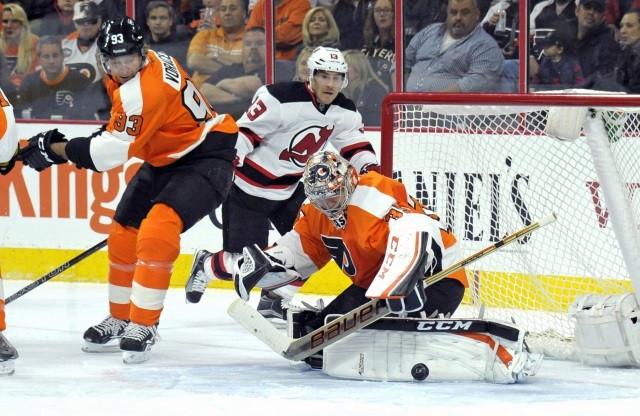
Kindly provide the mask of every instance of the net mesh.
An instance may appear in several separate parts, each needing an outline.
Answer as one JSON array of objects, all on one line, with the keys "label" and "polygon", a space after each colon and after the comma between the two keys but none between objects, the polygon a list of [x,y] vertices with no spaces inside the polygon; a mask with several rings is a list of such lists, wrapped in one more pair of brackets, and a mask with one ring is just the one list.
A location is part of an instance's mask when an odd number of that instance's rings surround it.
[{"label": "net mesh", "polygon": [[[391,106],[392,111],[383,120],[383,140],[391,140],[393,176],[404,183],[421,202],[435,210],[457,237],[465,257],[555,211],[558,220],[513,244],[470,265],[467,270],[470,285],[462,305],[455,315],[477,318],[482,311],[484,317],[518,323],[530,332],[526,341],[532,350],[559,358],[576,359],[573,331],[574,322],[567,312],[576,296],[582,294],[613,294],[634,291],[616,237],[612,228],[610,215],[584,134],[575,141],[561,141],[546,134],[550,106],[514,107],[510,105],[466,106],[459,103],[444,103],[421,105],[399,103]],[[637,232],[640,221],[640,196],[634,197],[640,184],[638,169],[640,118],[633,109],[605,108],[589,111],[591,117],[599,110],[608,124],[605,128],[616,165],[620,174],[635,224],[628,224],[629,232]],[[384,139],[385,123],[393,125],[393,134]]]}]

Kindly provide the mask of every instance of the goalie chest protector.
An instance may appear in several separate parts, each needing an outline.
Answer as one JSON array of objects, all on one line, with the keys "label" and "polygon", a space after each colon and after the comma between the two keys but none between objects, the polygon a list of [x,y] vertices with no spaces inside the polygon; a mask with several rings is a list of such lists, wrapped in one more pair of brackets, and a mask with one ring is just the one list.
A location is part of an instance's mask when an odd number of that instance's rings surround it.
[{"label": "goalie chest protector", "polygon": [[633,293],[615,295],[583,295],[576,297],[569,310],[570,315],[575,318],[575,339],[578,355],[582,364],[596,366],[619,366],[640,365],[640,308]]}]

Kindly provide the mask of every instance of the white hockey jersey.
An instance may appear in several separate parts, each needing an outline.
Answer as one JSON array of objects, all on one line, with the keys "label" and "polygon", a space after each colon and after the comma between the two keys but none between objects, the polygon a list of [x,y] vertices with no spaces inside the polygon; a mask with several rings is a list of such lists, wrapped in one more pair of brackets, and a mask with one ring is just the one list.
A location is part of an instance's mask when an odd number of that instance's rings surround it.
[{"label": "white hockey jersey", "polygon": [[306,162],[312,154],[323,149],[329,144],[360,171],[365,166],[378,163],[372,145],[364,136],[362,119],[353,102],[340,93],[331,105],[324,107],[315,103],[315,97],[306,82],[286,82],[261,87],[254,96],[253,103],[242,117],[237,121],[240,131],[238,138],[238,152],[239,162],[235,172],[235,184],[245,192],[251,195],[271,200],[285,200],[292,195],[302,175]]},{"label": "white hockey jersey", "polygon": [[75,32],[62,41],[62,49],[64,57],[64,63],[69,67],[77,70],[94,82],[102,80],[104,76],[97,66],[96,55],[98,50],[97,41],[94,41],[90,48],[83,52],[80,48],[78,44],[77,32]]},{"label": "white hockey jersey", "polygon": [[0,111],[0,163],[8,162],[14,155],[19,141],[17,127],[12,106],[1,89],[0,92],[0,106],[2,111]]}]

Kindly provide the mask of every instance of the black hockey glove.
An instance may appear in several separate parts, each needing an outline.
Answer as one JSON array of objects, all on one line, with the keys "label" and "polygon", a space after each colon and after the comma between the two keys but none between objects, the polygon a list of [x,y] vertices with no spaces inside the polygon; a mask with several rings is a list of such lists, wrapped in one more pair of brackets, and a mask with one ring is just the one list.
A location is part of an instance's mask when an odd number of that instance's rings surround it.
[{"label": "black hockey glove", "polygon": [[55,129],[49,131],[40,133],[28,140],[28,145],[20,150],[18,157],[25,165],[29,166],[39,172],[46,169],[54,164],[62,164],[68,161],[55,153],[51,148],[51,144],[56,143],[67,142],[64,135]]},{"label": "black hockey glove", "polygon": [[19,145],[14,153],[14,154],[9,161],[2,163],[0,163],[0,174],[5,175],[6,175],[11,171],[14,166],[17,159],[19,149]]},{"label": "black hockey glove", "polygon": [[423,282],[421,281],[417,283],[412,292],[404,298],[400,299],[387,299],[386,302],[390,312],[398,314],[419,311],[424,308],[426,301],[426,295],[424,289]]}]

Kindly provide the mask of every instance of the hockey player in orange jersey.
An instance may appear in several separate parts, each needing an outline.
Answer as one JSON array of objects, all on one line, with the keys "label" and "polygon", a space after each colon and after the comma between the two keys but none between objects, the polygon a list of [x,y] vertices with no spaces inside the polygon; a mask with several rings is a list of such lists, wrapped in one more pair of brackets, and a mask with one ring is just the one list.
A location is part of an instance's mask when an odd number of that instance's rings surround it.
[{"label": "hockey player in orange jersey", "polygon": [[[2,110],[0,113],[0,174],[5,175],[9,173],[14,166],[18,155],[19,143],[17,128],[12,106],[1,89],[0,92],[0,106]],[[0,273],[0,375],[10,375],[14,373],[14,360],[18,358],[18,353],[15,349],[4,336],[2,332],[6,329],[5,314],[5,307],[2,277]]]},{"label": "hockey player in orange jersey", "polygon": [[[464,269],[425,288],[423,278],[438,272],[460,261],[459,246],[455,237],[442,226],[436,214],[420,204],[414,197],[410,196],[402,183],[374,172],[358,175],[354,167],[336,153],[324,151],[315,154],[308,160],[303,177],[305,193],[309,201],[301,207],[294,229],[277,240],[275,245],[262,251],[255,246],[245,247],[234,276],[236,289],[243,299],[248,300],[249,291],[256,286],[271,290],[298,280],[304,281],[333,259],[345,275],[353,282],[306,325],[312,328],[320,327],[328,314],[344,314],[369,301],[366,295],[376,277],[384,271],[395,280],[394,286],[404,286],[406,298],[388,300],[390,311],[416,317],[450,316],[461,302],[468,283]],[[267,269],[253,270],[245,265],[265,264],[264,260],[272,266]]]},{"label": "hockey player in orange jersey", "polygon": [[150,347],[157,341],[157,328],[172,273],[173,265],[179,254],[181,234],[217,207],[225,199],[231,185],[238,127],[230,116],[215,113],[186,73],[173,58],[165,54],[145,49],[141,30],[131,18],[104,22],[97,41],[106,75],[105,82],[112,103],[111,118],[107,126],[90,136],[68,140],[55,129],[29,139],[29,145],[19,151],[23,162],[39,171],[53,165],[70,161],[82,168],[103,171],[116,167],[135,157],[145,162],[128,184],[114,215],[115,224],[108,238],[109,276],[109,316],[99,324],[88,329],[84,335],[86,352],[122,351],[124,363],[144,362],[150,358]]}]

